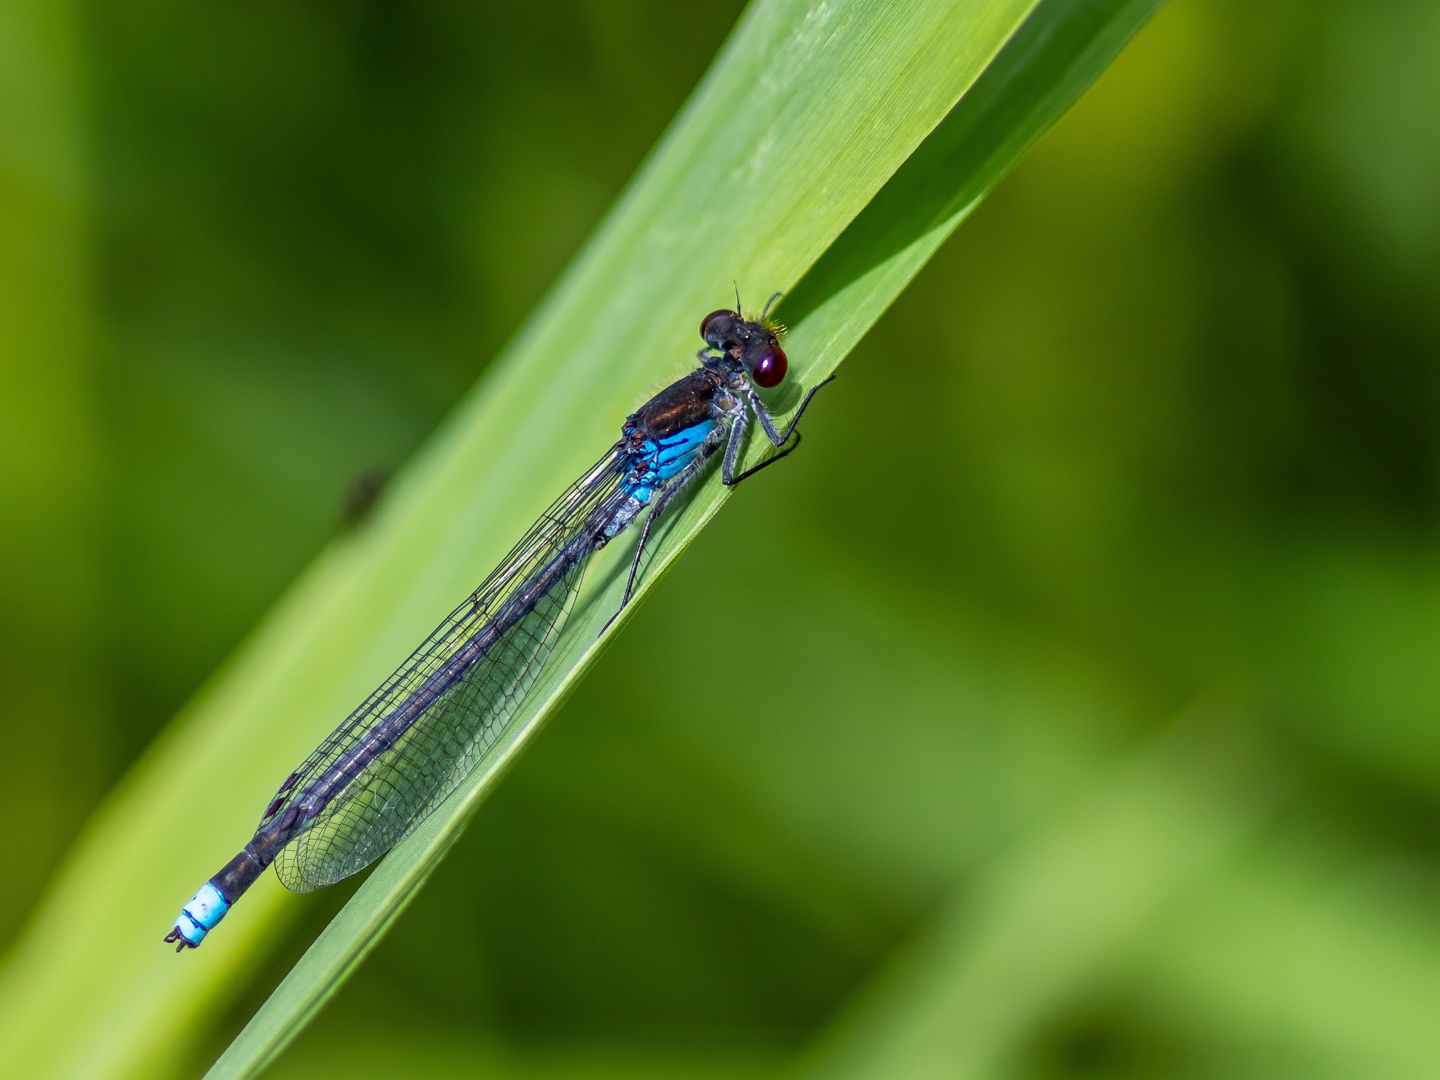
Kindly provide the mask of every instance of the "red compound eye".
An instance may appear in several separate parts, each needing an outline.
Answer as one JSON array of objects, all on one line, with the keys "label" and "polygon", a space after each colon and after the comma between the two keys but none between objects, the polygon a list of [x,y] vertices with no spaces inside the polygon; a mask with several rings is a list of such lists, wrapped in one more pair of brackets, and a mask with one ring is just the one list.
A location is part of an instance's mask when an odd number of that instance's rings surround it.
[{"label": "red compound eye", "polygon": [[788,364],[784,351],[777,345],[771,344],[763,350],[750,371],[751,378],[761,388],[770,388],[779,385],[786,375]]},{"label": "red compound eye", "polygon": [[712,312],[703,319],[700,329],[701,335],[708,343],[710,340],[708,332],[714,322],[722,318],[731,318],[738,319],[739,317],[736,312],[726,309],[721,309]]}]

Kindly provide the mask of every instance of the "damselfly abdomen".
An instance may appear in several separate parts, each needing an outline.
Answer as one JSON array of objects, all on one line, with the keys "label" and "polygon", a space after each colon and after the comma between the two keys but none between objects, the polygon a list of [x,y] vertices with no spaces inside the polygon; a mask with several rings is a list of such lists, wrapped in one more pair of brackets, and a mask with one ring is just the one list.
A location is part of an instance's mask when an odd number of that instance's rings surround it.
[{"label": "damselfly abdomen", "polygon": [[[793,451],[801,439],[795,428],[819,385],[807,392],[784,431],[778,429],[754,388],[782,383],[788,366],[776,326],[765,318],[747,320],[738,311],[718,310],[702,321],[701,366],[663,390],[626,419],[620,439],[544,513],[497,568],[281,785],[250,841],[185,906],[165,940],[180,949],[196,947],[265,868],[273,863],[284,885],[303,892],[348,878],[385,853],[450,795],[504,732],[555,646],[590,557],[635,522],[648,509],[620,606],[629,603],[653,523],[677,494],[702,472],[722,446],[722,481],[732,486]],[[752,415],[778,452],[747,471],[735,472],[738,454]]]}]

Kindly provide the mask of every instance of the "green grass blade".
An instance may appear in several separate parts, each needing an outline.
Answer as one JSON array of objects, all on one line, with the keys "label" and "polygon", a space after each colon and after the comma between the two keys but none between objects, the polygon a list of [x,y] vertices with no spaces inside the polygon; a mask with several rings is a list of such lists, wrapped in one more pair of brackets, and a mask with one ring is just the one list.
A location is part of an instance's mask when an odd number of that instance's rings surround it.
[{"label": "green grass blade", "polygon": [[[158,944],[179,903],[243,841],[275,783],[490,567],[548,500],[608,442],[627,410],[689,366],[699,315],[725,301],[733,278],[752,302],[816,269],[791,302],[796,381],[812,382],[835,366],[985,189],[1101,69],[1154,4],[1033,4],[1021,1],[815,5],[779,0],[753,6],[686,109],[605,223],[487,378],[400,479],[369,531],[326,552],[232,662],[154,748],[100,813],[6,968],[0,988],[0,1060],[9,1076],[155,1076],[184,1055],[189,1041],[228,996],[294,906],[267,874],[200,952],[177,959]],[[618,544],[593,571],[568,633],[508,737],[456,795],[377,868],[211,1072],[216,1077],[253,1076],[311,1016],[400,912],[498,775],[596,655],[596,633],[614,607],[625,550]],[[647,581],[652,582],[723,500],[712,481],[666,529]],[[870,202],[948,112],[947,142],[932,143],[894,182],[919,184],[928,198]],[[989,106],[950,109],[984,73]],[[1025,49],[1001,51],[1023,23]],[[863,231],[834,245],[851,221]],[[867,228],[888,242],[863,240]]]},{"label": "green grass blade", "polygon": [[[808,383],[831,372],[990,187],[1019,156],[1087,87],[1160,4],[1155,0],[1124,3],[1052,3],[1043,5],[1022,25],[971,90],[820,260],[785,302],[785,316],[794,319],[792,352],[807,361],[803,377]],[[520,742],[527,738],[594,656],[593,634],[614,609],[621,578],[614,574],[599,603],[580,613],[584,631],[569,635],[570,651],[553,666],[544,686],[537,689],[509,739],[460,792],[372,876],[213,1069],[211,1078],[248,1075],[288,1042],[379,937],[438,860]],[[713,480],[668,533],[654,563],[659,572],[673,559],[723,501],[725,491]]]},{"label": "green grass blade", "polygon": [[827,349],[842,343],[847,352],[1024,151],[1070,107],[1165,0],[1048,0],[1037,8],[957,106],[784,299],[784,318],[822,334]]}]

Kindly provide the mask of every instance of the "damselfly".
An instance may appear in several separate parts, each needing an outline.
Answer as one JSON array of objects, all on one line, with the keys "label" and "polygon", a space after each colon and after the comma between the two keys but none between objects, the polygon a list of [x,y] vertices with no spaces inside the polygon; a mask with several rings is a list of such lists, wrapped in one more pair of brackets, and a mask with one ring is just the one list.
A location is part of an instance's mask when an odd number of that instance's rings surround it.
[{"label": "damselfly", "polygon": [[[775,387],[785,379],[788,363],[767,305],[757,320],[728,309],[712,312],[701,324],[700,367],[663,390],[626,419],[619,441],[555,501],[489,577],[282,783],[249,843],[188,901],[165,940],[193,949],[272,862],[284,886],[303,892],[346,879],[385,853],[451,794],[504,732],[556,644],[590,557],[633,524],[648,507],[619,608],[629,603],[653,524],[679,492],[703,471],[722,446],[722,482],[732,486],[794,451],[801,440],[796,425],[822,382],[808,390],[785,429],[779,430],[755,389]],[[736,472],[737,459],[752,415],[778,452],[748,470]]]}]

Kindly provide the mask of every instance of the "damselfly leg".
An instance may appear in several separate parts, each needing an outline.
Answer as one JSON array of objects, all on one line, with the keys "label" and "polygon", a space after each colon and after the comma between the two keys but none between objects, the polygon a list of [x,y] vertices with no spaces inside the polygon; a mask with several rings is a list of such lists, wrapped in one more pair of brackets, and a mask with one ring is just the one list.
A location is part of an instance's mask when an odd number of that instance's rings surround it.
[{"label": "damselfly leg", "polygon": [[[768,439],[779,452],[737,475],[734,468],[748,423],[742,409],[732,427],[722,465],[722,484],[734,486],[792,453],[800,445],[801,437],[796,427],[817,391],[834,379],[832,375],[813,386],[807,393],[782,433],[777,429],[770,414],[752,387],[746,386],[748,401]],[[795,437],[793,444],[784,447],[793,433]]]}]

